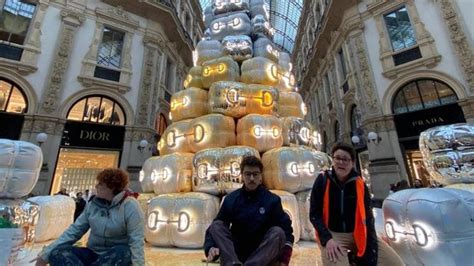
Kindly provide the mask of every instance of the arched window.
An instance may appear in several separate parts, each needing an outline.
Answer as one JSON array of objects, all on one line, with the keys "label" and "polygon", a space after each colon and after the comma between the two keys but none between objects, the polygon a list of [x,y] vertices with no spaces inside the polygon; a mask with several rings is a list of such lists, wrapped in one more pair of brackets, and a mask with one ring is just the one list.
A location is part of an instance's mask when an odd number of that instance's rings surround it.
[{"label": "arched window", "polygon": [[0,77],[0,112],[21,113],[26,113],[28,104],[27,105],[27,100],[22,90],[14,83],[6,79]]},{"label": "arched window", "polygon": [[357,129],[361,127],[361,118],[360,113],[356,105],[353,105],[351,109],[350,117],[351,121],[351,131],[355,131]]},{"label": "arched window", "polygon": [[101,96],[89,96],[82,99],[75,103],[68,113],[67,119],[77,121],[87,122],[100,123],[115,125],[125,125],[126,121],[123,109],[118,103],[111,99],[107,97]]},{"label": "arched window", "polygon": [[157,132],[160,136],[162,136],[167,127],[167,124],[166,117],[161,113],[160,112],[156,120],[155,124],[155,128]]},{"label": "arched window", "polygon": [[334,130],[335,142],[341,141],[340,140],[341,136],[340,136],[341,134],[340,125],[338,121],[335,122]]},{"label": "arched window", "polygon": [[421,79],[419,80],[413,81],[403,86],[395,95],[392,105],[392,110],[394,114],[399,114],[417,111],[424,109],[440,106],[457,102],[458,98],[454,91],[446,84],[440,81],[432,79]]}]

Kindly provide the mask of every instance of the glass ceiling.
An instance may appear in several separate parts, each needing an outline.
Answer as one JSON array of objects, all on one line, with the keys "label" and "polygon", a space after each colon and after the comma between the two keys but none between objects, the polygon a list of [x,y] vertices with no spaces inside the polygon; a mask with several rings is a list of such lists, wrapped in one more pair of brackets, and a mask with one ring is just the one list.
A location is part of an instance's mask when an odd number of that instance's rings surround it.
[{"label": "glass ceiling", "polygon": [[[273,41],[281,48],[285,50],[289,53],[292,53],[296,36],[298,30],[299,22],[304,0],[270,0],[270,19],[271,23],[275,30],[274,39]],[[206,7],[212,4],[213,0],[199,0],[203,11],[204,11]]]}]

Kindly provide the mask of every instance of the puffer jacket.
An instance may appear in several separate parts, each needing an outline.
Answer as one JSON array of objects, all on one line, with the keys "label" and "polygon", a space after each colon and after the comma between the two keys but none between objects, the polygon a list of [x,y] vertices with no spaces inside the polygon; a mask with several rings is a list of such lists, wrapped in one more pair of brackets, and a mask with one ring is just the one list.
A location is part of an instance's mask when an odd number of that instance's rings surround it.
[{"label": "puffer jacket", "polygon": [[50,245],[44,248],[39,255],[44,260],[48,263],[48,258],[52,250],[61,245],[72,245],[76,242],[90,229],[90,235],[87,243],[87,247],[99,255],[103,254],[112,247],[116,245],[128,245],[132,255],[132,261],[133,265],[144,265],[144,215],[137,200],[133,197],[131,191],[122,191],[113,198],[111,202],[95,197],[91,201],[83,212],[71,226],[55,241]]}]

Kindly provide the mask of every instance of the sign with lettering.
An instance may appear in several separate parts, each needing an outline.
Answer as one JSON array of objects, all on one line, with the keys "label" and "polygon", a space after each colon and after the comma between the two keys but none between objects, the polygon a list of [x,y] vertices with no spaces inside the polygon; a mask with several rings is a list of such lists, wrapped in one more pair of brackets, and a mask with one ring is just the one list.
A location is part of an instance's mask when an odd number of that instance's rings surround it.
[{"label": "sign with lettering", "polygon": [[24,120],[24,115],[20,114],[8,113],[4,112],[0,112],[0,138],[8,139],[13,140],[19,140],[20,138],[22,128]]},{"label": "sign with lettering", "polygon": [[65,125],[62,138],[61,145],[65,146],[84,147],[104,148],[113,149],[122,149],[124,140],[125,131],[125,127],[121,126],[108,125],[78,122],[68,121]]},{"label": "sign with lettering", "polygon": [[403,114],[395,115],[394,120],[396,124],[397,132],[400,139],[414,136],[418,137],[422,131],[437,126],[458,123],[465,123],[466,121],[461,107],[457,104],[447,105]]}]

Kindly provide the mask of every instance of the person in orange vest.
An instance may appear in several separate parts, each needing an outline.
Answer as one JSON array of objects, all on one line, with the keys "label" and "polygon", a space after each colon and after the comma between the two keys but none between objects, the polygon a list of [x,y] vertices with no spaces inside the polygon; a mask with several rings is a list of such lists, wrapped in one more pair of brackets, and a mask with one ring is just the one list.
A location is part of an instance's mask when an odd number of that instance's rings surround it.
[{"label": "person in orange vest", "polygon": [[355,255],[355,265],[404,265],[403,261],[388,244],[377,238],[371,204],[371,198],[367,187],[359,173],[354,169],[355,151],[351,145],[344,143],[336,143],[332,148],[332,170],[322,172],[316,179],[312,189],[310,204],[310,220],[316,230],[317,239],[321,248],[323,265],[349,265],[348,251]]}]

